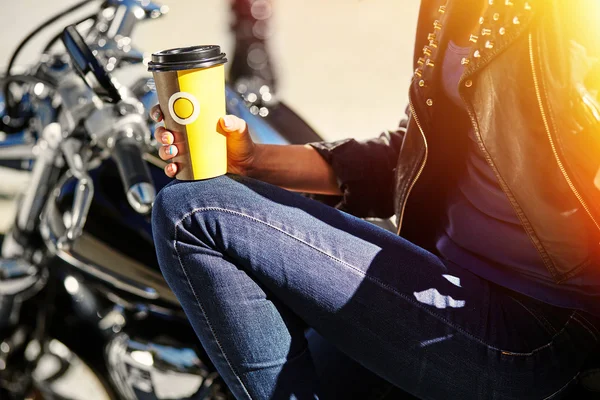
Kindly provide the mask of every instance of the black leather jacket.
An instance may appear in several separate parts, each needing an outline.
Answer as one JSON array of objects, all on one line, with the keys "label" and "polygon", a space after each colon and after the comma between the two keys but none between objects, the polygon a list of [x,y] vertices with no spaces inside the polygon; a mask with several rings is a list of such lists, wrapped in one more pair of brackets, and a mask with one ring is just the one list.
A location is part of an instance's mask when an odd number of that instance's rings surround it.
[{"label": "black leather jacket", "polygon": [[600,87],[600,69],[594,57],[600,57],[600,30],[597,26],[600,10],[598,0],[489,0],[491,4],[472,36],[473,48],[470,56],[462,61],[467,65],[459,84],[459,90],[468,111],[468,117],[444,96],[440,83],[440,66],[450,34],[447,25],[456,7],[454,1],[424,0],[421,5],[415,51],[415,73],[409,89],[410,105],[407,118],[398,130],[365,142],[351,140],[312,144],[335,170],[344,196],[340,208],[362,217],[389,217],[395,213],[402,236],[432,251],[436,228],[445,209],[445,196],[463,170],[469,125],[474,128],[481,149],[553,280],[559,284],[587,267],[600,268],[600,195],[598,173],[600,166],[600,112],[594,90]]}]

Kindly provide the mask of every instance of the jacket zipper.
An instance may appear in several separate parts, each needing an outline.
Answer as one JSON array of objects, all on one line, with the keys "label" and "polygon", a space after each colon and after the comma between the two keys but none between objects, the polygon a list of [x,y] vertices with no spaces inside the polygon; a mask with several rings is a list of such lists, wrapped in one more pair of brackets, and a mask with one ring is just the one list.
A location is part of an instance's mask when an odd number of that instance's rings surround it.
[{"label": "jacket zipper", "polygon": [[421,165],[417,173],[413,179],[409,187],[404,200],[402,206],[398,223],[397,234],[400,235],[404,214],[405,208],[410,194],[412,190],[423,171],[428,157],[428,146],[426,138],[423,130],[419,120],[414,106],[412,102],[410,91],[409,92],[409,105],[411,112],[413,118],[422,136],[424,142],[425,148],[425,154],[422,160]]},{"label": "jacket zipper", "polygon": [[552,150],[558,165],[566,181],[574,194],[596,226],[600,231],[600,225],[593,216],[590,209],[571,180],[559,156],[556,146],[551,134],[546,112],[543,105],[541,90],[535,65],[535,61],[533,45],[533,38],[531,32],[529,35],[529,46],[530,60],[533,76],[534,85],[539,106],[545,129],[551,145]]}]

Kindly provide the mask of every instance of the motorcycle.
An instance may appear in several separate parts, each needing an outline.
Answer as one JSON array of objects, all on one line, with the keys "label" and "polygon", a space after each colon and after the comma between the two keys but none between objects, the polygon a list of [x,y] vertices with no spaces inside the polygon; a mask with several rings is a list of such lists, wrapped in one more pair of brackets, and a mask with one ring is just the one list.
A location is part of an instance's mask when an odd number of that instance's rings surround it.
[{"label": "motorcycle", "polygon": [[[13,74],[11,68],[23,44],[48,25],[95,1],[83,1],[47,20],[20,44],[0,84],[0,130],[10,134],[0,140],[0,166],[29,172],[30,180],[18,198],[19,206],[14,223],[2,240],[0,259],[0,399],[139,400],[166,399],[221,400],[234,399],[200,345],[179,304],[160,274],[152,238],[149,214],[156,192],[168,184],[153,136],[154,124],[146,114],[157,101],[153,80],[148,76],[137,77],[129,86],[118,83],[113,74],[130,66],[143,65],[144,55],[133,46],[131,36],[137,23],[162,17],[168,9],[147,0],[106,0],[92,13],[51,39],[38,62],[23,73]],[[276,96],[272,78],[263,66],[243,67],[248,50],[256,47],[245,38],[245,50],[237,51],[226,91],[227,111],[246,120],[254,141],[275,144],[296,144],[322,140],[318,134]],[[592,369],[584,374],[590,386],[600,387]],[[391,392],[386,398],[410,398],[400,392]],[[580,389],[575,398],[582,399],[590,395]],[[245,8],[241,0],[235,0],[234,8]],[[393,230],[388,220],[376,223]],[[50,52],[62,42],[64,51]],[[334,204],[336,199],[320,199]]]},{"label": "motorcycle", "polygon": [[[154,124],[148,117],[148,109],[157,102],[153,80],[146,74],[129,85],[121,85],[113,74],[132,65],[143,65],[145,55],[133,47],[131,35],[137,23],[162,17],[168,8],[145,0],[106,0],[91,14],[50,40],[39,62],[23,73],[15,74],[11,71],[16,56],[27,40],[49,24],[94,1],[84,1],[53,17],[26,38],[10,61],[7,75],[0,77],[4,94],[0,99],[0,130],[9,133],[0,143],[0,166],[30,171],[30,181],[19,197],[19,208],[13,225],[3,238],[0,262],[0,399],[233,399],[199,343],[178,302],[163,279],[155,256],[149,214],[156,192],[170,181],[163,173],[164,162],[158,158],[156,143],[153,139]],[[276,144],[303,143],[321,139],[306,123],[277,98],[268,81],[239,75],[226,89],[227,111],[246,120],[255,141]],[[62,43],[64,50],[50,52]]]}]

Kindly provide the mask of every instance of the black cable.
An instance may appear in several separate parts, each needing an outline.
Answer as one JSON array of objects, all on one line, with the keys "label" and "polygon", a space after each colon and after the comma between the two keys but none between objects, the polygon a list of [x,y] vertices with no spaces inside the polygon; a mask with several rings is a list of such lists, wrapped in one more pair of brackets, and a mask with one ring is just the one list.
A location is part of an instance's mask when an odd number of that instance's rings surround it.
[{"label": "black cable", "polygon": [[[49,52],[51,48],[61,37],[63,33],[61,30],[58,34],[51,39],[43,49],[43,53],[45,53]],[[81,24],[87,21],[91,20],[95,22],[97,18],[96,17],[96,13],[89,15],[74,23],[76,26]]]},{"label": "black cable", "polygon": [[[83,0],[51,17],[45,21],[26,36],[19,44],[13,53],[6,69],[5,78],[9,78],[11,75],[11,70],[19,54],[28,42],[36,35],[44,29],[60,19],[74,12],[95,0]],[[7,80],[3,86],[3,90],[5,99],[5,114],[10,118],[15,118],[15,106],[9,88],[11,81]],[[13,127],[13,129],[18,129],[23,126]],[[2,123],[0,126],[6,127],[6,124]]]},{"label": "black cable", "polygon": [[53,16],[45,21],[30,33],[27,37],[22,40],[13,53],[6,70],[6,76],[9,76],[11,74],[11,70],[19,54],[26,44],[36,35],[44,29],[53,23],[71,13],[74,12],[94,0],[83,0],[69,8]]}]

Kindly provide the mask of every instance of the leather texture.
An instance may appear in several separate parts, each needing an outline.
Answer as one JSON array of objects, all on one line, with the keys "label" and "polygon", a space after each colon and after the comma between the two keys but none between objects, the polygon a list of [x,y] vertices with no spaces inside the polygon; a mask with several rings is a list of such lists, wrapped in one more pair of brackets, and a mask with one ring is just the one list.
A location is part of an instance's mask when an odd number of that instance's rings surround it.
[{"label": "leather texture", "polygon": [[[465,4],[462,0],[428,0],[422,1],[415,48],[415,74],[411,83],[409,95],[411,105],[407,124],[395,134],[404,137],[398,150],[379,151],[371,145],[357,142],[340,158],[320,144],[313,145],[333,164],[336,171],[368,154],[371,161],[361,173],[363,177],[377,175],[398,153],[395,171],[394,206],[402,236],[427,249],[433,250],[432,239],[445,203],[446,191],[462,172],[462,159],[467,145],[464,133],[471,125],[476,131],[481,149],[551,276],[558,283],[574,276],[585,267],[598,268],[600,242],[600,191],[594,183],[600,167],[600,111],[596,96],[600,69],[596,58],[600,49],[600,31],[590,14],[600,16],[600,7],[592,0],[493,0],[471,37],[472,49],[458,87],[470,117],[465,119],[443,94],[439,82],[443,52],[452,33],[452,22]],[[373,205],[386,190],[374,189],[380,195],[354,200],[350,194],[367,191],[346,184],[344,202],[360,204],[359,211],[376,210]],[[390,211],[386,208],[383,213],[378,216],[387,217]]]}]

